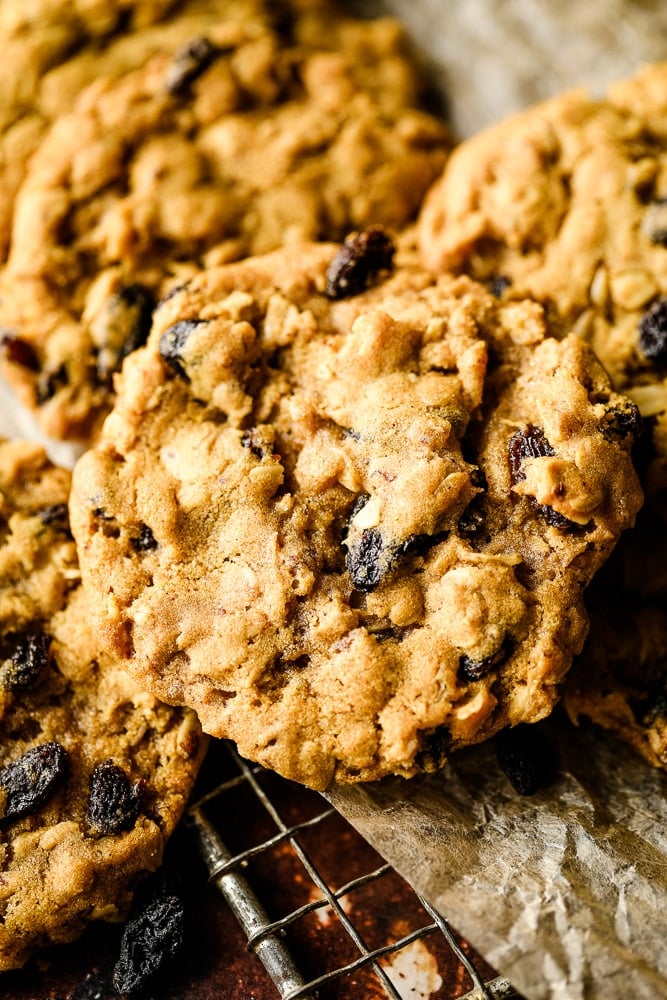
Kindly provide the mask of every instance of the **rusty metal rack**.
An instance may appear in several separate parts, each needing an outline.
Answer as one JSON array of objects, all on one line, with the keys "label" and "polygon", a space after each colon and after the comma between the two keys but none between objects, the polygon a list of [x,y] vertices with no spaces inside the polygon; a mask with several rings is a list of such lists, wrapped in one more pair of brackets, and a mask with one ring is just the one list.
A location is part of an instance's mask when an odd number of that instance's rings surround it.
[{"label": "rusty metal rack", "polygon": [[[231,766],[223,780],[196,797],[185,819],[214,885],[222,893],[247,938],[247,947],[262,963],[281,1000],[305,1000],[343,996],[365,998],[385,995],[393,1000],[415,995],[396,972],[396,958],[408,955],[417,942],[429,939],[429,946],[444,954],[448,975],[430,996],[466,1000],[508,1000],[519,997],[507,980],[494,974],[452,931],[445,918],[403,881],[323,798],[243,760],[228,743],[221,744]],[[302,903],[277,916],[270,916],[263,893],[253,881],[252,868],[259,860],[271,871],[276,856],[291,854],[293,885],[300,887]],[[320,959],[299,935],[299,924],[313,919],[336,926],[336,933],[347,940],[347,954],[341,960],[339,952],[322,972]],[[394,879],[411,898],[410,906],[400,903],[401,920],[394,920],[389,934],[371,941],[379,910],[376,897],[382,883]],[[371,855],[365,869],[346,878],[339,863],[346,852],[340,845],[348,837],[357,838]],[[263,814],[263,829],[248,848],[248,831],[241,829],[250,802]],[[333,845],[334,862],[317,860],[312,843]],[[243,805],[231,805],[232,797],[245,796]],[[413,911],[411,922],[403,920],[406,909]],[[303,969],[304,955],[308,955],[311,968]],[[239,843],[227,847],[229,836]],[[358,842],[349,853],[358,855]]]}]

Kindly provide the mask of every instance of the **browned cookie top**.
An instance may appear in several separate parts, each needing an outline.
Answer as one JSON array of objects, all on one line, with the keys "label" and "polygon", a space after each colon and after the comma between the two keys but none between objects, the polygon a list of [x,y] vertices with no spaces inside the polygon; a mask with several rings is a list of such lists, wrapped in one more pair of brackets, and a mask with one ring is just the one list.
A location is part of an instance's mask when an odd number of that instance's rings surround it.
[{"label": "browned cookie top", "polygon": [[164,843],[181,815],[206,744],[193,712],[167,707],[142,689],[115,661],[101,652],[91,627],[67,515],[70,473],[51,465],[40,447],[22,442],[0,441],[0,916],[0,970],[19,967],[37,947],[73,939],[91,919],[120,920],[126,912],[139,879],[159,866]]},{"label": "browned cookie top", "polygon": [[274,31],[252,19],[223,19],[158,50],[139,70],[102,77],[82,92],[70,113],[61,114],[41,141],[16,198],[9,259],[0,290],[0,324],[4,332],[4,369],[52,436],[87,437],[112,400],[111,378],[124,356],[146,337],[151,309],[163,294],[203,265],[237,258],[304,238],[340,238],[352,229],[374,221],[398,228],[416,216],[422,195],[441,170],[450,139],[439,121],[417,109],[420,77],[405,51],[405,38],[393,19],[366,21],[339,18],[326,8],[294,13],[286,31]]},{"label": "browned cookie top", "polygon": [[576,336],[560,342],[547,337],[541,307],[531,302],[501,304],[469,278],[440,278],[401,263],[392,275],[392,245],[380,229],[359,233],[344,245],[299,246],[205,272],[167,298],[158,309],[148,344],[126,360],[116,403],[97,446],[82,457],[75,469],[71,513],[85,580],[110,650],[162,699],[195,707],[206,731],[236,740],[244,754],[312,786],[430,770],[458,747],[484,739],[505,725],[537,719],[550,712],[558,685],[586,634],[581,592],[636,512],[640,497],[629,454],[637,408],[613,391],[597,360]]},{"label": "browned cookie top", "polygon": [[619,390],[628,392],[654,426],[654,444],[659,456],[650,476],[667,480],[667,147],[667,62],[646,66],[636,77],[613,84],[604,98],[597,100],[580,90],[561,95],[511,117],[460,145],[425,201],[418,226],[422,258],[429,267],[468,273],[507,298],[533,297],[544,304],[556,333],[576,332],[594,348]]}]

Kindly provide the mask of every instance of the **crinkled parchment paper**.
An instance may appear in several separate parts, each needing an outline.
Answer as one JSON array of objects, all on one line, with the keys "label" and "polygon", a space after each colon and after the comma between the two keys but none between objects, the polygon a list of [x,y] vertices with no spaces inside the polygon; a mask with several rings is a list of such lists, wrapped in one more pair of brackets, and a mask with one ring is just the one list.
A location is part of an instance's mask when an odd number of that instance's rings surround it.
[{"label": "crinkled parchment paper", "polygon": [[[527,799],[516,794],[498,767],[492,748],[484,746],[460,753],[441,774],[408,781],[396,780],[334,790],[330,800],[360,831],[526,998],[564,1000],[654,1000],[667,996],[667,776],[652,770],[613,739],[572,729],[564,720],[552,720],[552,734],[560,749],[561,768],[555,784]],[[462,137],[531,102],[581,84],[599,93],[613,79],[631,74],[642,62],[667,57],[667,0],[630,3],[617,0],[412,0],[360,0],[369,14],[392,12],[400,15],[430,66],[436,85],[445,95],[455,130]],[[0,382],[0,434],[45,440]],[[65,446],[50,444],[54,459],[71,465],[74,453]]]}]

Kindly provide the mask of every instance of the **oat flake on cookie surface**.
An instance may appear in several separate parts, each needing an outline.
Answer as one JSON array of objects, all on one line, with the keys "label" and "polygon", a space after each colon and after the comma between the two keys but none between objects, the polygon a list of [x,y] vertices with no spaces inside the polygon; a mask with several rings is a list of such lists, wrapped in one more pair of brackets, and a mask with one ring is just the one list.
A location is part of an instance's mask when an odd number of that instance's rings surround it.
[{"label": "oat flake on cookie surface", "polygon": [[[73,94],[71,104],[54,118],[28,162],[15,197],[9,251],[0,286],[3,372],[51,437],[90,440],[113,399],[113,376],[125,356],[145,340],[153,307],[168,290],[205,265],[237,259],[299,239],[341,239],[351,229],[378,222],[397,229],[414,220],[425,191],[441,171],[452,140],[445,125],[422,108],[422,79],[399,23],[390,17],[366,21],[344,16],[331,4],[238,2],[215,19],[190,2],[183,14],[147,29],[146,58],[137,64],[142,34],[118,38],[93,81],[76,95],[81,61],[52,75],[52,86]],[[81,79],[90,69],[90,60],[82,66]]]},{"label": "oat flake on cookie surface", "polygon": [[91,629],[68,520],[69,471],[51,465],[39,445],[0,439],[0,971],[20,967],[37,948],[75,939],[91,921],[124,919],[139,881],[160,865],[164,844],[182,814],[207,742],[192,711],[166,706],[144,690],[112,659],[102,652]]},{"label": "oat flake on cookie surface", "polygon": [[312,787],[433,770],[456,748],[485,739],[502,727],[544,717],[586,632],[582,592],[635,514],[641,498],[629,453],[637,417],[635,405],[613,391],[601,366],[579,338],[547,338],[541,307],[531,302],[502,304],[469,278],[434,277],[400,259],[384,231],[372,229],[335,244],[299,245],[202,273],[159,306],[148,344],[127,359],[118,386],[118,398],[97,445],[80,459],[74,471],[71,517],[85,581],[107,648],[160,698],[196,709],[206,732],[234,739],[244,755]]}]

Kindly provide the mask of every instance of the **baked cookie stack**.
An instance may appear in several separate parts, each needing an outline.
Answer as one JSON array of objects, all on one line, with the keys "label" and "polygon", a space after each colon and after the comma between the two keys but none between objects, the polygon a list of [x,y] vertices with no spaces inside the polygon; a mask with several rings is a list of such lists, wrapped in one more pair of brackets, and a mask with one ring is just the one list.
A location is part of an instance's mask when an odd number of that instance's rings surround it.
[{"label": "baked cookie stack", "polygon": [[[3,373],[48,435],[84,446],[72,478],[29,443],[0,443],[0,526],[3,710],[0,725],[4,923],[0,929],[0,968],[14,968],[43,943],[71,938],[89,920],[122,918],[139,875],[155,868],[195,780],[207,736],[233,739],[244,755],[312,787],[434,771],[456,750],[545,717],[564,695],[570,711],[603,721],[610,701],[634,710],[631,670],[617,647],[593,640],[573,671],[588,634],[587,587],[603,610],[613,580],[646,551],[641,528],[628,533],[628,554],[607,559],[641,507],[642,491],[633,460],[640,442],[648,518],[659,519],[664,465],[662,356],[665,334],[664,110],[655,110],[667,68],[655,67],[599,102],[574,94],[456,148],[445,124],[424,108],[424,81],[395,20],[356,20],[325,0],[127,0],[118,4],[43,2],[0,11],[10,81],[3,109],[0,302]],[[657,733],[660,710],[643,688],[642,732]],[[645,655],[659,670],[661,635]],[[614,600],[625,602],[632,589],[624,578]]]}]

